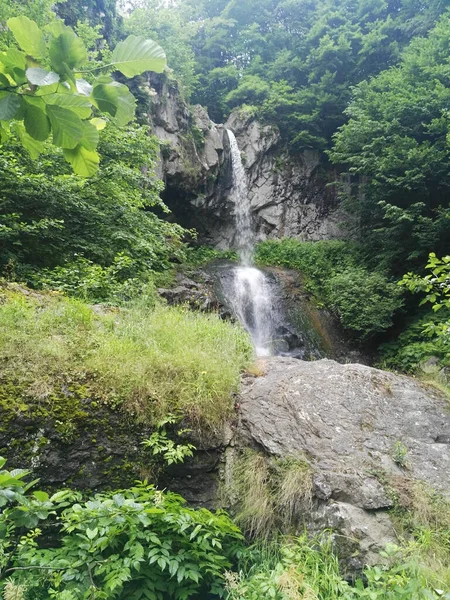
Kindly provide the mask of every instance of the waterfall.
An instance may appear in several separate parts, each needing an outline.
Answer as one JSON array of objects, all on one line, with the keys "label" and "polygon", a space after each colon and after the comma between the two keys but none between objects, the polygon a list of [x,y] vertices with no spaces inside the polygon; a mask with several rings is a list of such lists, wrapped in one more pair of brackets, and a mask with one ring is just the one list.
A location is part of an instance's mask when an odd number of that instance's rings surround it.
[{"label": "waterfall", "polygon": [[270,285],[265,274],[253,266],[252,257],[255,243],[251,217],[251,209],[246,182],[246,176],[239,149],[233,131],[227,130],[230,145],[232,172],[232,184],[231,197],[234,207],[236,230],[234,242],[240,258],[240,265],[233,269],[232,285],[225,292],[228,302],[239,320],[250,334],[258,356],[268,356],[272,354],[273,350],[274,324],[273,319],[275,308],[271,293]]}]

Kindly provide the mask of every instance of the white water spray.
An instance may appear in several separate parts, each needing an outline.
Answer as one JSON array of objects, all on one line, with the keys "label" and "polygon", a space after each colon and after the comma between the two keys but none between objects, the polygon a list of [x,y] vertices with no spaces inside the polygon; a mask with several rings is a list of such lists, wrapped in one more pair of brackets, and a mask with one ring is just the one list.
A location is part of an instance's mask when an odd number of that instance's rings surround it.
[{"label": "white water spray", "polygon": [[240,266],[234,269],[232,286],[227,294],[228,300],[237,316],[251,336],[258,356],[268,356],[272,354],[273,329],[273,314],[274,308],[269,283],[264,273],[253,266],[252,259],[254,244],[251,216],[251,207],[248,195],[245,172],[240,153],[233,131],[227,130],[230,144],[233,182],[231,196],[235,209],[236,232],[235,239],[235,244],[240,257]]}]

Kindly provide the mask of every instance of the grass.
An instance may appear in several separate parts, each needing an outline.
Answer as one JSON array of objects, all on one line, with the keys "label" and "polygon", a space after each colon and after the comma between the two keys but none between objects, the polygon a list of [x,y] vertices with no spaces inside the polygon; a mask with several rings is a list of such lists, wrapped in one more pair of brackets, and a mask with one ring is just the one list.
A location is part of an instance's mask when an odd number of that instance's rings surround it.
[{"label": "grass", "polygon": [[259,600],[263,598],[272,598],[276,600],[439,600],[448,600],[450,596],[447,587],[434,588],[432,581],[404,550],[392,544],[382,552],[384,564],[365,568],[363,574],[350,585],[342,576],[338,557],[335,552],[332,532],[326,531],[320,535],[309,538],[306,533],[298,537],[279,537],[270,541],[258,542],[246,550],[241,557],[237,572],[226,573],[225,578],[227,594],[227,600]]},{"label": "grass", "polygon": [[304,512],[310,510],[312,497],[312,471],[308,463],[300,456],[293,456],[282,459],[269,458],[252,450],[245,450],[237,460],[233,467],[229,492],[230,497],[237,499],[235,520],[248,536],[254,539],[266,539],[279,528],[287,530],[301,519]]},{"label": "grass", "polygon": [[233,394],[237,389],[241,372],[252,358],[251,345],[245,333],[238,327],[223,321],[216,315],[194,313],[182,308],[136,305],[127,309],[107,309],[99,311],[80,301],[49,294],[35,294],[18,287],[4,288],[0,314],[0,375],[3,380],[27,386],[30,394],[46,397],[57,387],[72,381],[83,383],[91,394],[103,402],[124,407],[150,423],[155,423],[168,413],[180,413],[187,418],[192,426],[216,428],[233,412]]},{"label": "grass", "polygon": [[450,501],[421,482],[409,480],[403,478],[399,481],[393,480],[392,485],[397,495],[397,505],[392,515],[399,538],[409,559],[417,563],[422,574],[434,587],[443,589],[450,590]]}]

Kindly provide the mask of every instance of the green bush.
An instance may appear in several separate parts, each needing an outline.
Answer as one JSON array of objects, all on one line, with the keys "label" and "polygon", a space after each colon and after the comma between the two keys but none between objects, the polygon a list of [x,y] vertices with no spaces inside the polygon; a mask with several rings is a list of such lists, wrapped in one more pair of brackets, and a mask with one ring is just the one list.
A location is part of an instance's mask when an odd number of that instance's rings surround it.
[{"label": "green bush", "polygon": [[[79,493],[63,490],[51,496],[41,491],[29,491],[33,484],[25,485],[22,479],[30,473],[23,470],[0,470],[0,531],[0,577],[4,599],[33,600],[51,598],[62,600],[77,600],[83,598],[95,600],[129,600],[175,598],[181,600],[222,592],[224,570],[230,568],[238,551],[242,550],[242,534],[224,512],[212,513],[205,509],[194,510],[185,506],[185,501],[178,495],[162,492],[144,483],[129,489],[97,495],[85,502]],[[41,535],[38,523],[53,527],[51,537]],[[0,457],[0,469],[4,466],[5,460]]]},{"label": "green bush", "polygon": [[[440,360],[443,367],[450,364],[450,359],[448,345],[444,339],[434,332],[439,330],[438,326],[448,321],[450,313],[445,309],[436,313],[431,310],[414,318],[398,336],[395,340],[381,345],[379,362],[381,367],[399,370],[405,372],[415,372],[421,363],[432,357],[436,357]],[[424,333],[425,328],[430,326],[430,322],[436,326],[436,330],[431,330],[429,334]]]},{"label": "green bush", "polygon": [[333,310],[345,328],[358,334],[361,339],[366,339],[389,328],[392,324],[394,314],[402,305],[401,290],[381,272],[369,272],[364,266],[359,247],[353,243],[341,241],[303,242],[292,239],[284,239],[279,241],[271,240],[257,245],[256,258],[260,264],[281,266],[299,271],[303,277],[305,289],[313,294],[318,302]]},{"label": "green bush", "polygon": [[393,322],[393,315],[403,304],[401,291],[396,283],[391,283],[385,276],[378,272],[371,273],[364,269],[360,268],[343,271],[331,278],[326,285],[327,304],[335,311],[345,329],[357,332],[362,339],[366,339],[389,328]]}]

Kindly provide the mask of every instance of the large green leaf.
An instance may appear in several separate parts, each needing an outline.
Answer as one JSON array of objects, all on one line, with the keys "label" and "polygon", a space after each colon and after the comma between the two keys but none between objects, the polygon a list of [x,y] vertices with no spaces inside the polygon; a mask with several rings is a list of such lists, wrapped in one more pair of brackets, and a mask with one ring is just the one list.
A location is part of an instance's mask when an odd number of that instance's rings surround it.
[{"label": "large green leaf", "polygon": [[95,85],[94,86],[91,98],[100,111],[109,113],[113,118],[116,114],[118,109],[118,89],[111,84],[100,83]]},{"label": "large green leaf", "polygon": [[88,150],[94,151],[98,145],[99,139],[99,132],[96,126],[88,121],[83,123],[84,128],[84,132],[80,144]]},{"label": "large green leaf", "polygon": [[56,105],[47,105],[47,114],[49,117],[53,134],[53,141],[55,145],[67,149],[74,149],[79,143],[83,136],[84,130],[83,123],[79,117],[72,111]]},{"label": "large green leaf", "polygon": [[0,54],[0,61],[7,67],[12,69],[17,68],[21,70],[25,70],[26,66],[26,55],[22,52],[15,48],[10,48],[5,52]]},{"label": "large green leaf", "polygon": [[40,142],[34,139],[26,132],[23,124],[15,121],[14,125],[14,129],[18,136],[23,146],[28,152],[32,159],[36,159],[45,149],[44,145]]},{"label": "large green leaf", "polygon": [[136,100],[132,93],[131,93],[126,85],[115,83],[111,85],[118,86],[118,108],[115,117],[116,122],[119,126],[123,126],[132,121],[135,115]]},{"label": "large green leaf", "polygon": [[89,150],[79,144],[76,148],[69,150],[64,148],[63,152],[65,159],[71,164],[74,171],[77,174],[84,177],[89,177],[93,175],[97,172],[100,159],[97,152]]},{"label": "large green leaf", "polygon": [[113,81],[112,83],[100,84],[95,85],[92,97],[99,109],[104,112],[107,112],[114,117],[119,126],[125,125],[134,118],[136,101],[134,97],[125,85]]},{"label": "large green leaf", "polygon": [[7,92],[0,92],[0,120],[10,120],[14,118],[20,107],[20,98],[15,94]]},{"label": "large green leaf", "polygon": [[26,70],[26,76],[29,82],[34,85],[41,86],[45,86],[52,85],[60,81],[60,77],[57,73],[53,72],[40,68],[30,68]]},{"label": "large green leaf", "polygon": [[65,94],[61,93],[55,93],[44,96],[45,102],[50,105],[56,105],[70,110],[76,114],[82,119],[90,118],[92,109],[92,104],[88,97],[82,96],[76,96],[69,93]]},{"label": "large green leaf", "polygon": [[82,40],[69,28],[57,37],[53,38],[50,44],[49,54],[52,67],[57,72],[62,75],[67,75],[67,69],[72,69],[81,65],[87,61],[87,52]]},{"label": "large green leaf", "polygon": [[162,73],[167,64],[165,52],[156,42],[143,38],[145,37],[131,35],[123,41],[118,43],[112,54],[111,61],[117,69],[127,77],[133,77],[147,71],[152,71]]},{"label": "large green leaf", "polygon": [[25,16],[21,16],[11,18],[6,22],[13,34],[20,47],[29,55],[37,59],[41,59],[45,57],[46,53],[46,46],[44,36],[36,23]]},{"label": "large green leaf", "polygon": [[45,112],[45,105],[42,101],[42,107],[36,106],[35,104],[25,103],[25,108],[24,123],[26,131],[32,138],[38,141],[44,141],[48,138],[51,129],[49,119]]}]

